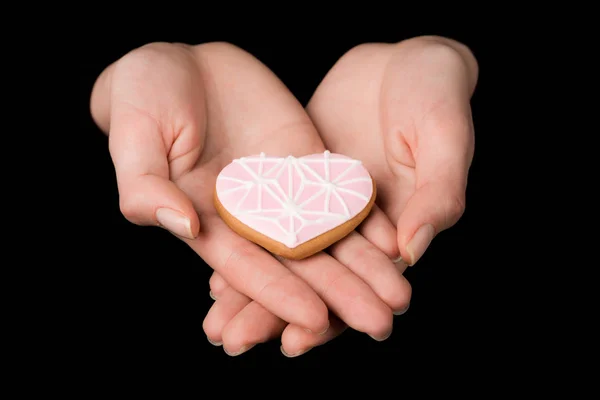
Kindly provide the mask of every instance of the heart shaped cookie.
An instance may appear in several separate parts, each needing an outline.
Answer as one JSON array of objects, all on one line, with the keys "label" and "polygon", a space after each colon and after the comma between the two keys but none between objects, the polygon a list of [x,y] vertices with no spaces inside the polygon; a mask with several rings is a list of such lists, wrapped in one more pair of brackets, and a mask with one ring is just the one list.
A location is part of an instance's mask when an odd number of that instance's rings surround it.
[{"label": "heart shaped cookie", "polygon": [[214,202],[219,215],[232,230],[275,254],[285,258],[297,260],[311,256],[343,238],[355,229],[368,216],[376,197],[375,183],[361,161],[326,151],[324,153],[308,155],[303,157],[274,157],[263,154],[236,159],[225,167],[217,177]]}]

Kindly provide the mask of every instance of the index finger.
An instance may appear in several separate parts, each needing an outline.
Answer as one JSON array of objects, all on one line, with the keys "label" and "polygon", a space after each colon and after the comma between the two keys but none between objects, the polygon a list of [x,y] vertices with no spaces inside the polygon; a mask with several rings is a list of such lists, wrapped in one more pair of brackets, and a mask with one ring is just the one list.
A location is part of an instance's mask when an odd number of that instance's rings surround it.
[{"label": "index finger", "polygon": [[189,246],[196,252],[235,289],[258,302],[268,310],[280,318],[288,322],[317,333],[325,332],[329,328],[328,310],[325,304],[311,287],[301,279],[286,268],[271,255],[257,245],[233,232],[218,216],[208,216],[202,221],[204,228],[198,237],[194,240],[186,240]]}]

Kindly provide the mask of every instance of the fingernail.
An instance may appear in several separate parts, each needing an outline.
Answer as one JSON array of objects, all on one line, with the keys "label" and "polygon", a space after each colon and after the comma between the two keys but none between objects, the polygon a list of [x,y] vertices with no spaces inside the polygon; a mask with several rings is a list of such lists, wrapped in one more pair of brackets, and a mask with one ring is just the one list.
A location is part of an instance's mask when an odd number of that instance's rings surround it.
[{"label": "fingernail", "polygon": [[222,342],[214,342],[209,338],[207,337],[208,342],[214,346],[222,346]]},{"label": "fingernail", "polygon": [[427,248],[430,244],[434,237],[435,233],[434,227],[430,224],[427,224],[420,227],[414,235],[410,242],[407,244],[406,249],[409,254],[410,258],[408,265],[413,266],[422,256]]},{"label": "fingernail", "polygon": [[185,237],[189,239],[195,239],[191,229],[191,220],[181,213],[177,211],[167,208],[161,208],[156,211],[156,218],[159,224],[164,228],[170,231],[174,234],[180,236]]},{"label": "fingernail", "polygon": [[246,346],[242,346],[238,351],[234,352],[231,352],[227,351],[224,347],[223,349],[227,355],[231,356],[233,356],[231,357],[240,355],[245,352],[246,352],[255,346],[256,345],[244,345]]},{"label": "fingernail", "polygon": [[383,341],[387,340],[391,335],[392,334],[392,330],[390,330],[388,334],[380,338],[370,335],[369,336],[375,340],[380,342]]},{"label": "fingernail", "polygon": [[403,309],[396,311],[393,312],[394,315],[397,316],[401,315],[407,312],[410,306],[410,304]]},{"label": "fingernail", "polygon": [[209,291],[209,294],[210,298],[216,301],[217,299],[214,295],[212,291]]},{"label": "fingernail", "polygon": [[306,353],[312,349],[313,348],[307,348],[309,349],[302,350],[293,354],[290,354],[285,351],[282,345],[280,348],[281,353],[286,357],[291,358],[297,357]]},{"label": "fingernail", "polygon": [[401,263],[403,260],[404,259],[400,256],[394,259],[392,259],[392,262],[395,264]]},{"label": "fingernail", "polygon": [[[325,334],[329,330],[330,326],[330,322],[328,321],[327,327],[321,332],[317,334],[317,335],[321,336]],[[306,328],[304,330],[308,333],[313,334],[313,333],[310,329]]]}]

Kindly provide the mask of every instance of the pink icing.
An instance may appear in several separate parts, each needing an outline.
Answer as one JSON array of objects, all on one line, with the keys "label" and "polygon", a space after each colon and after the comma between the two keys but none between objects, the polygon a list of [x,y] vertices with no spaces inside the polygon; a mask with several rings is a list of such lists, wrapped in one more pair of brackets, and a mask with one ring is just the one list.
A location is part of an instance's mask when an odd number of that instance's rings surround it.
[{"label": "pink icing", "polygon": [[258,156],[244,157],[235,160],[224,168],[217,178],[216,188],[218,199],[227,211],[247,226],[285,245],[289,248],[294,248],[352,219],[367,206],[373,193],[373,185],[371,177],[360,161],[338,154],[326,151],[321,154],[310,155],[299,158],[291,157],[270,157],[262,153]]}]

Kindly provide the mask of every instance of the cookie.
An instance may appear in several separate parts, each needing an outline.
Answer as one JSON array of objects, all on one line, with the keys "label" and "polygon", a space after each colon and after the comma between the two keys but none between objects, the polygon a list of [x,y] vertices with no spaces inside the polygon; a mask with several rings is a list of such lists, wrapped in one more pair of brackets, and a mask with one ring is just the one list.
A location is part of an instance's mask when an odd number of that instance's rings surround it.
[{"label": "cookie", "polygon": [[292,156],[284,157],[267,156],[263,154],[235,159],[220,172],[217,178],[214,199],[216,210],[228,226],[237,233],[274,254],[292,260],[304,259],[328,247],[351,233],[369,214],[376,199],[376,184],[361,162],[343,155],[326,152],[297,158]]}]

